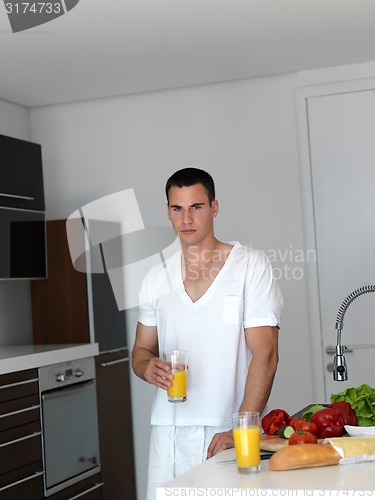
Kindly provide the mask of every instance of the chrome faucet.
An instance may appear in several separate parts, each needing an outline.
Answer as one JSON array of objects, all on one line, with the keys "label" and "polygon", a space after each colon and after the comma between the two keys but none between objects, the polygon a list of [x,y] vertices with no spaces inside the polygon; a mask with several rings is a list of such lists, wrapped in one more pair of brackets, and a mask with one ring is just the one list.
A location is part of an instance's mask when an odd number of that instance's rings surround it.
[{"label": "chrome faucet", "polygon": [[350,304],[361,295],[372,292],[375,292],[375,285],[367,285],[355,290],[347,296],[341,305],[337,314],[335,327],[337,331],[336,352],[333,364],[333,377],[334,381],[344,381],[348,380],[348,372],[344,353],[347,348],[342,345],[342,338],[343,320],[346,312]]}]

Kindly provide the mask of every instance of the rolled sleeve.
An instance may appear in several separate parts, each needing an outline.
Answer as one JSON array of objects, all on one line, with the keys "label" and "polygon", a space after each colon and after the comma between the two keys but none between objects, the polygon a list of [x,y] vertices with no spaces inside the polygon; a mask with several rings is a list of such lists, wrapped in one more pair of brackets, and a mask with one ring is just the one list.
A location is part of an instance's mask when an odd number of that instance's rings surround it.
[{"label": "rolled sleeve", "polygon": [[263,326],[281,326],[281,315],[284,303],[282,295],[278,285],[274,278],[271,264],[266,255],[262,252],[257,252],[251,255],[248,263],[247,276],[245,288],[245,296],[244,319],[243,324],[244,328]]}]

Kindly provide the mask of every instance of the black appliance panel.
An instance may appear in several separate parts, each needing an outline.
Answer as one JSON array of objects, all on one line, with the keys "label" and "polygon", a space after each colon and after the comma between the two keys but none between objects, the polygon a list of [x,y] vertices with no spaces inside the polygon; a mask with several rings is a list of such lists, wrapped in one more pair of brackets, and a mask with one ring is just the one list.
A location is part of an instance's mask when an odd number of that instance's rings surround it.
[{"label": "black appliance panel", "polygon": [[0,208],[0,233],[1,237],[0,252],[0,279],[33,279],[46,278],[47,274],[45,229],[45,213],[36,211]]}]

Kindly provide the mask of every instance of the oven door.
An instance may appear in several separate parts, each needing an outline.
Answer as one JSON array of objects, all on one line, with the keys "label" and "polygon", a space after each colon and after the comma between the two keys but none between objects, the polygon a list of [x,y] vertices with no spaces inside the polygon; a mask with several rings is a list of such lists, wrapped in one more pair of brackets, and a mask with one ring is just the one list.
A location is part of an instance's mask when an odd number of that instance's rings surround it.
[{"label": "oven door", "polygon": [[44,443],[45,485],[46,495],[53,493],[98,472],[100,468],[96,389],[95,380],[69,386],[62,389],[54,390],[42,394],[43,429]]}]

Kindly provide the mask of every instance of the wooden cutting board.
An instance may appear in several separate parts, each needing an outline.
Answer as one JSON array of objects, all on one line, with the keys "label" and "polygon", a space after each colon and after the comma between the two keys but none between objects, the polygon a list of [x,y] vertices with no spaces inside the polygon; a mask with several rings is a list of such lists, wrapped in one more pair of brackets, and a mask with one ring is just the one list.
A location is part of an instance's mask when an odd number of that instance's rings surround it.
[{"label": "wooden cutting board", "polygon": [[[289,440],[287,439],[281,438],[278,436],[274,436],[263,434],[261,435],[260,446],[261,450],[274,452],[279,450],[284,447],[289,446]],[[318,439],[318,443],[322,443],[324,439]]]},{"label": "wooden cutting board", "polygon": [[278,436],[272,436],[264,434],[261,435],[260,447],[262,450],[275,452],[286,446],[288,446],[288,439],[285,439]]}]

